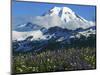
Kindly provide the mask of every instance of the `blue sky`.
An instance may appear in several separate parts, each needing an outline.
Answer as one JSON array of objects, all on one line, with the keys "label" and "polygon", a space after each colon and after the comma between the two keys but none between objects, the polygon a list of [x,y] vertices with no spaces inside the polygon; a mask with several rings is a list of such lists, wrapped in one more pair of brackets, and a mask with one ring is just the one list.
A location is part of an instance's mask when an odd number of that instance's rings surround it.
[{"label": "blue sky", "polygon": [[39,16],[40,15],[41,16],[42,15],[49,10],[55,6],[62,7],[67,7],[71,8],[74,12],[77,12],[75,13],[83,17],[88,20],[94,21],[96,16],[95,13],[96,13],[95,9],[96,11],[96,7],[94,6],[86,6],[78,5],[64,4],[54,4],[42,3],[28,2],[13,2],[12,5],[12,16],[16,17],[17,16]]}]

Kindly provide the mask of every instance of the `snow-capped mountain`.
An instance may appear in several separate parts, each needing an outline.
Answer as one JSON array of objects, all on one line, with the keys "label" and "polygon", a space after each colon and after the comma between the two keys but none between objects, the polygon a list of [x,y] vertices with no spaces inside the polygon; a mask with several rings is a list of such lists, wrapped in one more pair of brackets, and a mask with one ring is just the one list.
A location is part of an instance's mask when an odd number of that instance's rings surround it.
[{"label": "snow-capped mountain", "polygon": [[[96,27],[94,22],[90,21],[88,21],[77,14],[69,8],[67,7],[55,7],[51,9],[44,14],[40,16],[35,16],[37,17],[33,18],[32,22],[23,23],[19,24],[15,27],[12,28],[14,28],[12,32],[12,37],[14,44],[16,41],[16,43],[19,47],[16,49],[17,51],[22,50],[28,51],[32,49],[39,50],[47,46],[52,40],[58,42],[70,42],[70,39],[74,39],[78,38],[78,39],[82,37],[80,36],[83,36],[87,38],[92,34],[95,35],[96,31]],[[31,44],[35,43],[34,45]],[[34,46],[35,45],[36,43],[36,46]],[[33,49],[33,45],[34,47]]]},{"label": "snow-capped mountain", "polygon": [[56,15],[60,17],[62,21],[66,22],[70,22],[68,21],[75,19],[76,17],[75,13],[69,8],[67,7],[55,7],[51,9],[48,13],[49,14],[45,14],[48,15],[52,16]]},{"label": "snow-capped mountain", "polygon": [[35,24],[32,24],[31,22],[27,22],[29,23],[19,25],[18,24],[14,30],[22,32],[33,31],[34,30],[35,31],[41,29],[42,27]]},{"label": "snow-capped mountain", "polygon": [[12,32],[12,36],[13,40],[20,40],[18,41],[23,40],[25,40],[27,37],[32,36],[32,39],[30,40],[36,40],[45,39],[45,36],[44,38],[43,33],[45,33],[47,31],[46,28],[39,26],[35,24],[30,23],[32,22],[27,22],[29,23],[18,25]]},{"label": "snow-capped mountain", "polygon": [[90,27],[86,29],[79,28],[73,31],[77,34],[70,36],[70,38],[80,38],[82,36],[80,35],[87,37],[88,37],[92,34],[95,35],[96,33],[96,26],[91,26],[93,27]]},{"label": "snow-capped mountain", "polygon": [[41,26],[48,28],[56,26],[69,29],[72,30],[74,30],[78,28],[84,28],[82,29],[88,28],[95,25],[95,23],[91,21],[88,21],[77,14],[69,8],[67,7],[55,7],[51,9],[46,13],[42,16],[37,16],[36,19],[35,17],[33,22]]},{"label": "snow-capped mountain", "polygon": [[36,40],[45,39],[45,37],[44,37],[42,32],[39,30],[35,30],[37,31],[33,31],[23,32],[13,31],[12,34],[12,40],[16,40],[19,41],[24,40],[29,37],[32,36],[32,39],[30,40]]}]

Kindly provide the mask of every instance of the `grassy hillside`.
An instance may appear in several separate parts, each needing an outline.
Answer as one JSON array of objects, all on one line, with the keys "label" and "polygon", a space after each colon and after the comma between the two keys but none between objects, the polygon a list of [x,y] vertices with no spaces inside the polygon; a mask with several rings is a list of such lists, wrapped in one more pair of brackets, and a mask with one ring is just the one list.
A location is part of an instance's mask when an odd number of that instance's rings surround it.
[{"label": "grassy hillside", "polygon": [[38,72],[42,72],[61,71],[76,70],[80,70],[95,69],[96,67],[96,49],[93,47],[82,47],[80,48],[67,48],[55,50],[51,50],[47,49],[42,51],[43,52],[34,53],[34,52],[18,53],[13,56],[13,72],[16,73],[23,73],[34,72],[32,73]]}]

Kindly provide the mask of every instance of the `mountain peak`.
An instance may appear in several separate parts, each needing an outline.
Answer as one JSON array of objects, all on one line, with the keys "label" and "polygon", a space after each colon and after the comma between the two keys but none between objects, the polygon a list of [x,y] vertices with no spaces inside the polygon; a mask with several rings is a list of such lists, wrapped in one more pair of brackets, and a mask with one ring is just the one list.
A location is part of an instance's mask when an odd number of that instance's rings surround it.
[{"label": "mountain peak", "polygon": [[57,6],[54,7],[50,10],[54,10],[59,12],[60,11],[68,12],[72,13],[73,11],[68,7],[55,7]]},{"label": "mountain peak", "polygon": [[18,31],[24,32],[27,31],[31,31],[40,30],[42,27],[36,24],[34,24],[30,22],[29,22],[25,24],[21,24],[17,26],[15,30]]},{"label": "mountain peak", "polygon": [[48,15],[52,16],[56,15],[60,17],[63,22],[69,22],[71,20],[76,18],[76,16],[74,12],[68,7],[55,7],[57,6],[54,7],[49,11],[47,15],[50,14]]},{"label": "mountain peak", "polygon": [[61,14],[64,14],[65,12],[65,14],[69,13],[73,13],[73,12],[70,8],[66,7],[55,7],[57,6],[53,7],[50,11],[50,12],[52,15],[55,14],[60,14],[62,11],[63,13]]}]

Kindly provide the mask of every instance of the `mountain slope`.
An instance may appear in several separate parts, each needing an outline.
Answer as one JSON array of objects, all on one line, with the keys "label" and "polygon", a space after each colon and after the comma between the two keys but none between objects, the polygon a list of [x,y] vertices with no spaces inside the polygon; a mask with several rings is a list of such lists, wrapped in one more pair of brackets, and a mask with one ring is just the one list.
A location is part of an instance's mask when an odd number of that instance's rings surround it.
[{"label": "mountain slope", "polygon": [[27,51],[29,51],[33,49],[34,50],[42,50],[42,49],[47,47],[51,45],[51,44],[55,44],[63,47],[64,43],[66,47],[66,44],[71,44],[71,39],[77,40],[76,39],[80,40],[82,36],[83,37],[87,38],[90,37],[92,35],[96,35],[96,27],[94,22],[88,21],[83,18],[70,9],[71,8],[65,7],[55,7],[51,9],[47,12],[41,16],[36,16],[32,21],[31,23],[29,20],[29,22],[16,25],[16,26],[12,28],[14,28],[12,32],[12,39],[14,44],[14,48],[17,47],[16,50],[18,51],[22,50]]}]

